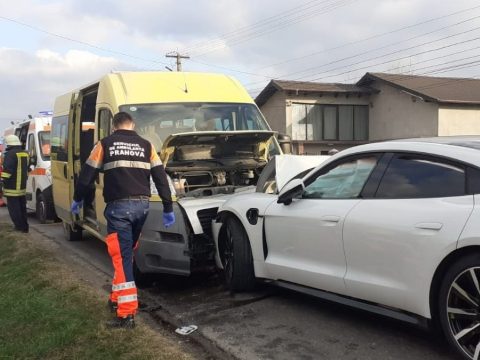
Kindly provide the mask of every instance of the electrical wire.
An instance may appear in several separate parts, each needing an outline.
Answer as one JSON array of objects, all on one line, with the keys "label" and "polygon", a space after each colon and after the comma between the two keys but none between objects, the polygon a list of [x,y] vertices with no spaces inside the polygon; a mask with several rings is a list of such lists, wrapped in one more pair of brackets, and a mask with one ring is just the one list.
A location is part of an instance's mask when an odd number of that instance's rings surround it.
[{"label": "electrical wire", "polygon": [[[320,69],[324,67],[362,56],[380,50],[416,39],[456,26],[478,19],[480,16],[477,16],[458,22],[454,24],[421,34],[408,39],[389,44],[384,46],[338,59],[312,67],[298,71],[282,75],[278,77],[273,77],[278,79],[291,77],[293,75],[305,73],[313,70]],[[432,43],[441,41],[468,33],[479,29],[480,27],[472,29],[435,40],[434,40],[417,45],[402,49],[362,61],[332,69],[327,70],[319,73],[313,74],[314,75],[336,70],[347,67],[389,56],[394,54],[399,53],[419,47],[432,44]],[[301,80],[313,75],[311,74],[296,78],[293,80]],[[257,84],[260,82],[253,82],[251,83],[247,83],[246,86]]]},{"label": "electrical wire", "polygon": [[35,26],[10,18],[0,15],[0,19],[2,19],[31,29],[40,32],[69,41],[73,42],[99,50],[105,52],[114,54],[119,55],[130,58],[147,62],[157,63],[165,65],[169,65],[168,63],[157,60],[147,59],[119,51],[106,48],[83,41],[71,38],[66,36],[51,32]]},{"label": "electrical wire", "polygon": [[314,56],[322,54],[343,48],[348,46],[357,45],[364,42],[382,37],[406,30],[436,21],[467,12],[480,8],[480,4],[476,6],[472,7],[444,15],[434,18],[429,19],[421,22],[406,26],[382,33],[373,35],[366,38],[346,43],[330,48],[297,57],[284,60],[280,62],[271,64],[255,69],[256,70],[261,70],[266,68],[271,67],[277,66],[296,61],[305,59]]},{"label": "electrical wire", "polygon": [[295,17],[296,18],[286,20],[270,26],[266,29],[259,31],[258,30],[228,39],[220,42],[220,44],[212,45],[190,53],[193,55],[199,57],[218,50],[224,48],[226,43],[230,47],[231,47],[239,44],[265,35],[278,30],[301,22],[312,18],[320,14],[324,14],[360,0],[336,0],[336,4],[335,2],[324,7],[303,15]]}]

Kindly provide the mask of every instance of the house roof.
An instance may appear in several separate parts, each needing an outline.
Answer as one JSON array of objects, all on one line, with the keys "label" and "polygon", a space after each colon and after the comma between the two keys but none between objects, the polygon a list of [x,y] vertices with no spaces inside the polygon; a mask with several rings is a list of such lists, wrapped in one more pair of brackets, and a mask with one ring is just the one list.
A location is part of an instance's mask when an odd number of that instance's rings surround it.
[{"label": "house roof", "polygon": [[308,82],[281,80],[271,80],[269,83],[256,98],[255,101],[259,107],[266,103],[273,94],[278,91],[291,91],[305,93],[309,93],[322,94],[326,93],[335,94],[369,94],[373,91],[367,87],[360,86],[353,84],[329,83]]},{"label": "house roof", "polygon": [[480,80],[471,78],[458,78],[436,77],[411,75],[380,73],[366,73],[355,85],[369,87],[376,81],[382,81],[388,84],[413,95],[421,97],[425,100],[442,103],[465,104],[480,104]]}]

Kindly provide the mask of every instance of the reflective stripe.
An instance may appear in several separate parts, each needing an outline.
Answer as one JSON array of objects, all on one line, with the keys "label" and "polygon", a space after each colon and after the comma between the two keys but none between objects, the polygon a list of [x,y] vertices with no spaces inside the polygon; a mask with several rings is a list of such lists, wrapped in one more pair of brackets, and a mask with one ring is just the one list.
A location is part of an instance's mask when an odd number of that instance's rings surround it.
[{"label": "reflective stripe", "polygon": [[151,164],[151,168],[153,168],[157,166],[163,165],[160,159],[158,157],[156,160],[152,160],[150,164]]},{"label": "reflective stripe", "polygon": [[3,195],[8,196],[22,196],[26,195],[26,189],[20,190],[4,189],[3,191]]},{"label": "reflective stripe", "polygon": [[2,172],[1,177],[3,178],[7,178],[7,179],[11,177],[11,174],[6,172]]},{"label": "reflective stripe", "polygon": [[112,291],[117,291],[129,289],[136,288],[135,282],[133,281],[129,282],[128,282],[117,284],[112,285]]},{"label": "reflective stripe", "polygon": [[21,186],[22,179],[22,175],[26,175],[27,174],[22,174],[22,158],[26,158],[27,164],[28,167],[28,155],[29,154],[20,152],[16,154],[17,158],[17,172],[16,177],[17,175],[16,182],[16,190],[20,190]]},{"label": "reflective stripe", "polygon": [[120,167],[135,168],[150,170],[152,166],[148,163],[140,161],[119,160],[116,161],[115,161],[104,164],[104,169],[105,171]]},{"label": "reflective stripe", "polygon": [[100,162],[95,161],[89,158],[86,160],[86,164],[87,164],[92,167],[97,169],[101,169],[103,164]]},{"label": "reflective stripe", "polygon": [[119,304],[130,302],[138,301],[137,300],[137,295],[127,295],[123,296],[119,296],[117,302]]}]

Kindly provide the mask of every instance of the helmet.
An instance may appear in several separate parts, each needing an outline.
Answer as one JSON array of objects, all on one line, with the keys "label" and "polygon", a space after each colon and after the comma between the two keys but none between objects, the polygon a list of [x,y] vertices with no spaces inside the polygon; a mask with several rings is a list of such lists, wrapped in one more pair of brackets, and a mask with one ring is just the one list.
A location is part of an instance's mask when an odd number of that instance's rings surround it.
[{"label": "helmet", "polygon": [[4,139],[6,145],[9,146],[15,146],[22,145],[18,137],[19,136],[13,135],[6,135]]}]

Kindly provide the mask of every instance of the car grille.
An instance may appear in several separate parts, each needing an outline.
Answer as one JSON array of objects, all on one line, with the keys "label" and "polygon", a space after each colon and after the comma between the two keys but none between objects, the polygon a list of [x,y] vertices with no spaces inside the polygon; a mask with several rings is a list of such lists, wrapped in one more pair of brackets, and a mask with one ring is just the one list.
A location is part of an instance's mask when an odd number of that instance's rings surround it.
[{"label": "car grille", "polygon": [[211,236],[212,234],[212,230],[211,225],[213,218],[214,220],[217,214],[218,208],[219,207],[205,209],[197,211],[197,215],[201,224],[203,231],[205,234]]}]

